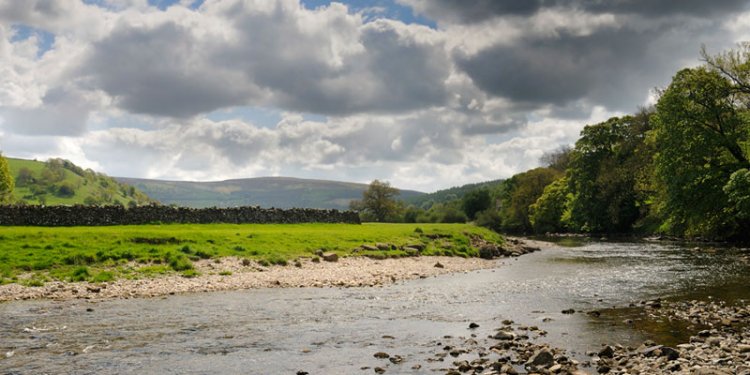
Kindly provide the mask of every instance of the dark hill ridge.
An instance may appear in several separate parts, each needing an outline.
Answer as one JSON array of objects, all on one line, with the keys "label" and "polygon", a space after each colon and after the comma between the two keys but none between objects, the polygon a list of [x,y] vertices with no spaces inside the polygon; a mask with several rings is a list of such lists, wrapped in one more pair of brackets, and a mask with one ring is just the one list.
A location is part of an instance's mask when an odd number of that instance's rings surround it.
[{"label": "dark hill ridge", "polygon": [[[214,206],[219,207],[252,206],[286,208],[319,208],[348,209],[350,200],[361,199],[368,185],[364,184],[322,180],[281,177],[264,177],[208,182],[170,181],[115,177],[118,181],[133,186],[162,203],[188,207],[201,208]],[[420,192],[402,189],[399,199],[408,200],[424,194]]]}]

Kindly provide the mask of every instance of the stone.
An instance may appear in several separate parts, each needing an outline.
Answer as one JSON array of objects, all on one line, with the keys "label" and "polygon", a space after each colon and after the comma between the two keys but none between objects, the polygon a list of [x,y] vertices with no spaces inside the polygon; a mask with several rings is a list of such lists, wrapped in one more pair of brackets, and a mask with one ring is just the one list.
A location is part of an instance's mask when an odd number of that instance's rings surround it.
[{"label": "stone", "polygon": [[399,364],[403,362],[405,360],[399,355],[395,355],[391,357],[390,356],[389,361],[394,364]]},{"label": "stone", "polygon": [[675,349],[670,347],[665,346],[660,349],[661,351],[661,356],[666,357],[667,357],[668,360],[673,361],[679,358],[680,356],[679,352]]},{"label": "stone", "polygon": [[363,250],[374,251],[380,250],[378,248],[378,247],[370,245],[362,244],[361,247]]},{"label": "stone", "polygon": [[479,327],[480,326],[476,323],[473,322],[469,324],[469,328],[471,329],[475,329]]},{"label": "stone", "polygon": [[390,355],[384,352],[378,352],[374,354],[374,357],[380,359],[386,359],[390,357]]},{"label": "stone", "polygon": [[598,352],[598,356],[601,358],[613,358],[614,354],[614,350],[611,346],[607,345],[602,350]]},{"label": "stone", "polygon": [[423,251],[426,247],[424,244],[420,243],[412,243],[404,246],[405,247],[407,247],[415,249],[419,251]]},{"label": "stone", "polygon": [[374,370],[374,372],[378,374],[382,374],[386,372],[386,370],[380,367],[375,367]]},{"label": "stone", "polygon": [[546,368],[553,366],[555,364],[554,359],[554,355],[547,349],[540,349],[534,353],[527,363],[527,364],[537,368],[541,367]]},{"label": "stone", "polygon": [[493,337],[494,339],[499,340],[503,340],[507,341],[510,340],[514,340],[517,336],[512,332],[501,330],[500,329]]},{"label": "stone", "polygon": [[339,258],[338,254],[334,253],[325,253],[320,257],[324,260],[330,262],[337,262]]},{"label": "stone", "polygon": [[746,344],[738,344],[736,347],[740,353],[749,353],[750,351],[750,345]]},{"label": "stone", "polygon": [[436,262],[438,263],[435,263],[434,267],[437,268],[444,268],[444,264],[443,266],[440,262]]},{"label": "stone", "polygon": [[575,312],[575,310],[571,308],[570,309],[562,310],[562,314],[574,314]]}]

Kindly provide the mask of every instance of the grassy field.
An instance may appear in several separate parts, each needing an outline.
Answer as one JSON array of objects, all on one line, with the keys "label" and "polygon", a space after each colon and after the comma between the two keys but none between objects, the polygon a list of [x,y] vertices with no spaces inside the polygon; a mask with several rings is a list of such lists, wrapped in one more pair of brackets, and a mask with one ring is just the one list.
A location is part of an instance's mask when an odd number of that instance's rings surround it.
[{"label": "grassy field", "polygon": [[358,225],[341,224],[255,225],[212,224],[206,225],[157,225],[53,228],[45,227],[3,227],[0,232],[0,284],[16,282],[37,287],[50,280],[80,281],[107,281],[118,278],[136,278],[179,272],[188,277],[197,275],[191,263],[196,260],[233,256],[255,260],[265,265],[286,263],[302,257],[314,258],[317,250],[336,253],[342,256],[353,255],[352,250],[362,245],[391,244],[397,249],[389,250],[363,251],[355,254],[379,258],[415,255],[398,248],[404,245],[424,244],[423,255],[477,256],[477,250],[471,247],[468,234],[477,234],[489,241],[502,243],[501,236],[484,228],[466,224],[373,224]]}]

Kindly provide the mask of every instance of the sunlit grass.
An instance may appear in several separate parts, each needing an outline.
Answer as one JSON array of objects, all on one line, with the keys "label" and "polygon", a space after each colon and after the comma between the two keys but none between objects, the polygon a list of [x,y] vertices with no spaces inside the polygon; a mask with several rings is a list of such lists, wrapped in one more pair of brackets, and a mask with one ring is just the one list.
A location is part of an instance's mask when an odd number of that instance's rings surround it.
[{"label": "sunlit grass", "polygon": [[[51,280],[103,282],[121,278],[155,277],[166,274],[179,273],[186,277],[198,276],[193,263],[202,259],[213,259],[232,256],[256,261],[265,266],[286,265],[301,257],[317,259],[316,251],[334,252],[342,256],[361,255],[377,258],[416,256],[413,250],[400,248],[407,245],[422,244],[421,255],[477,256],[477,250],[471,247],[468,234],[479,235],[490,241],[501,243],[499,234],[467,224],[373,224],[360,225],[340,224],[282,224],[244,225],[222,224],[196,225],[156,225],[89,227],[3,227],[0,244],[0,284],[21,282],[21,275],[27,285],[39,285]],[[362,245],[375,245],[379,243],[393,245],[390,250],[351,252]]]}]

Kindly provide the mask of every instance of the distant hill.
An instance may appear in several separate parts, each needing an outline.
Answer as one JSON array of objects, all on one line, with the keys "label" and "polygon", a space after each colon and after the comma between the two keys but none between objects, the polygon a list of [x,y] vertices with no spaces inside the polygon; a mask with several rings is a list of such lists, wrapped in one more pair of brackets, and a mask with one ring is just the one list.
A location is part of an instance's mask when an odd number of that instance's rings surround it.
[{"label": "distant hill", "polygon": [[424,209],[429,209],[433,204],[440,203],[445,203],[463,198],[464,195],[473,190],[481,188],[486,188],[492,191],[498,189],[505,180],[501,179],[469,184],[437,191],[432,193],[420,195],[405,199],[407,203],[411,204]]},{"label": "distant hill", "polygon": [[[321,208],[348,209],[350,200],[361,199],[368,185],[355,183],[282,177],[265,177],[209,182],[170,181],[115,177],[118,181],[131,185],[164,204],[171,204],[196,208],[209,207],[257,206],[283,208]],[[401,190],[400,199],[405,200],[425,194],[417,191]]]},{"label": "distant hill", "polygon": [[11,173],[15,180],[14,199],[19,202],[30,204],[61,205],[88,204],[120,204],[126,206],[148,204],[154,202],[146,194],[131,186],[119,182],[112,178],[89,169],[85,170],[69,161],[61,159],[51,159],[45,162],[11,158],[7,158]]}]

